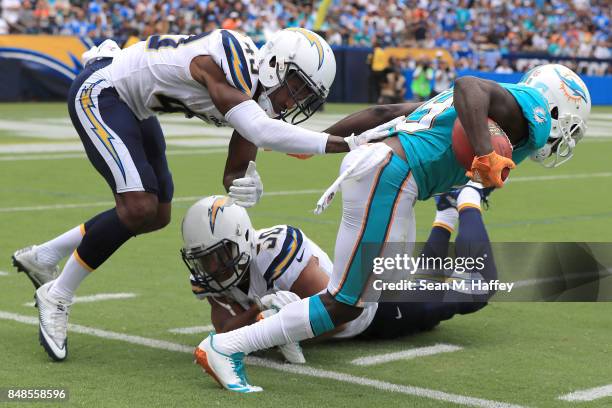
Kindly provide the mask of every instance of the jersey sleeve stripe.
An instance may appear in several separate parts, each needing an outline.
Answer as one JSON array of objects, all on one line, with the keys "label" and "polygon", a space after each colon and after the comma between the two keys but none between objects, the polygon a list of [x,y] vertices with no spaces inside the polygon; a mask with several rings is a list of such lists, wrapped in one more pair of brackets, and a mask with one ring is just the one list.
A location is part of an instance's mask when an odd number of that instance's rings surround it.
[{"label": "jersey sleeve stripe", "polygon": [[303,235],[299,229],[288,226],[285,240],[281,251],[274,259],[264,274],[264,278],[267,284],[269,290],[272,286],[274,281],[278,279],[288,268],[291,264],[302,246],[303,240]]},{"label": "jersey sleeve stripe", "polygon": [[222,30],[222,41],[227,60],[230,73],[235,87],[245,93],[250,94],[252,86],[250,74],[245,56],[240,43],[236,37],[226,30]]}]

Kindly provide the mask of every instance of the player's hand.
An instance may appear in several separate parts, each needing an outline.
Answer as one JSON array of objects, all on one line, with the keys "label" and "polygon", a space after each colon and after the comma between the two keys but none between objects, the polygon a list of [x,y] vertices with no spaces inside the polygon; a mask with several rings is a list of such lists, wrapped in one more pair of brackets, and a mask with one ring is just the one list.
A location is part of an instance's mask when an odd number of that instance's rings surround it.
[{"label": "player's hand", "polygon": [[515,163],[510,159],[500,155],[494,151],[488,154],[474,158],[472,163],[471,170],[466,172],[466,176],[472,180],[480,183],[485,187],[494,187],[499,188],[503,187],[504,183],[502,179],[502,171],[506,168],[511,170],[516,167]]},{"label": "player's hand", "polygon": [[244,177],[234,180],[229,189],[229,196],[232,200],[232,202],[240,206],[247,208],[251,207],[258,203],[263,193],[263,184],[259,175],[256,170],[256,164],[254,161],[250,161]]},{"label": "player's hand", "polygon": [[362,145],[387,137],[390,129],[405,121],[405,116],[400,116],[390,121],[380,125],[372,129],[367,130],[362,133],[358,135],[354,135],[349,136],[344,139],[352,150]]},{"label": "player's hand", "polygon": [[300,297],[294,293],[289,291],[278,291],[278,292],[261,297],[261,302],[265,309],[279,310],[286,305],[300,300]]}]

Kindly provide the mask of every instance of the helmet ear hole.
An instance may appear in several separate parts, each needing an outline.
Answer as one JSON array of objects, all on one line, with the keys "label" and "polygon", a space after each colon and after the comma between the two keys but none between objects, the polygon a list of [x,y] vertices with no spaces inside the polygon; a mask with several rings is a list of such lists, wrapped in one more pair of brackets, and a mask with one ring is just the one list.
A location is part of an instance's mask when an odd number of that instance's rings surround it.
[{"label": "helmet ear hole", "polygon": [[551,114],[551,118],[555,120],[558,120],[559,113],[558,112],[558,107],[555,106],[551,111],[550,114]]},{"label": "helmet ear hole", "polygon": [[269,61],[269,67],[274,68],[276,65],[276,56],[273,56]]}]

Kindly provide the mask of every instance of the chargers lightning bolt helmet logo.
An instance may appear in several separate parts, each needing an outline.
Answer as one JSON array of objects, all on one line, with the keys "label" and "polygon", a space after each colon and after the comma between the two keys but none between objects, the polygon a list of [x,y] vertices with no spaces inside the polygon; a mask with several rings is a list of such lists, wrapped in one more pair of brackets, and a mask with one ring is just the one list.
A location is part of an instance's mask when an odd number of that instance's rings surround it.
[{"label": "chargers lightning bolt helmet logo", "polygon": [[323,63],[324,59],[324,55],[323,46],[317,36],[311,32],[302,28],[295,27],[293,28],[288,28],[287,30],[299,32],[301,34],[310,42],[311,46],[315,47],[318,53],[319,62],[318,63],[318,69],[320,69]]},{"label": "chargers lightning bolt helmet logo", "polygon": [[221,197],[214,200],[213,205],[209,208],[208,212],[210,229],[213,234],[218,213],[223,211],[225,205],[227,201],[227,197]]},{"label": "chargers lightning bolt helmet logo", "polygon": [[561,89],[565,95],[568,99],[576,102],[581,99],[586,103],[588,103],[587,97],[586,93],[580,84],[576,80],[569,75],[564,76],[559,70],[555,68],[555,72],[559,77],[561,81]]}]

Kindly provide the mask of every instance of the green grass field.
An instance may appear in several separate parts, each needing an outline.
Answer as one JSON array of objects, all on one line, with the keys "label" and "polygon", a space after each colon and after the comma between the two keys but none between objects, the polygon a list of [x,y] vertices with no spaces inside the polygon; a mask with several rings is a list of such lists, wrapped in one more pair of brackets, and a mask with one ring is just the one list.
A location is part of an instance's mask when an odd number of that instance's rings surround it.
[{"label": "green grass field", "polygon": [[[437,407],[471,406],[490,407],[611,407],[612,396],[585,402],[565,402],[557,397],[574,391],[612,385],[612,303],[493,303],[481,312],[444,322],[434,331],[395,341],[372,343],[357,340],[306,345],[307,366],[296,369],[284,364],[273,350],[247,369],[252,383],[263,386],[266,392],[255,395],[234,395],[222,390],[193,364],[189,352],[206,334],[174,334],[168,329],[210,325],[208,306],[192,297],[187,272],[179,256],[181,219],[186,209],[199,197],[224,192],[221,183],[226,148],[206,142],[219,137],[197,122],[170,118],[161,122],[168,126],[169,160],[176,186],[172,224],[162,231],[132,239],[79,288],[78,296],[114,293],[133,293],[131,298],[75,304],[69,322],[79,325],[69,336],[70,358],[62,363],[52,363],[38,343],[37,309],[23,304],[32,301],[33,287],[23,274],[15,274],[9,259],[13,251],[29,244],[40,243],[110,207],[112,197],[105,183],[78,149],[79,142],[68,121],[64,104],[0,104],[0,272],[0,312],[0,387],[68,387],[70,400],[61,406],[103,407],[126,406],[182,407],[201,406],[363,407],[378,406]],[[559,169],[547,170],[528,162],[513,171],[511,183],[493,195],[491,208],[484,217],[493,241],[591,241],[612,242],[612,172],[609,165],[612,154],[612,108],[595,108],[592,122],[593,136],[581,143],[573,160]],[[317,157],[303,162],[277,153],[259,152],[258,167],[268,194],[250,213],[256,229],[286,222],[301,228],[324,249],[332,254],[341,207],[338,199],[322,217],[311,213],[320,194],[336,177],[341,156]],[[446,343],[464,347],[461,351],[364,367],[351,364],[354,358],[437,344]],[[418,239],[425,240],[434,214],[433,202],[420,202],[416,206]],[[360,107],[352,105],[332,105],[313,122],[319,128]],[[109,332],[121,334],[109,339]]]}]

